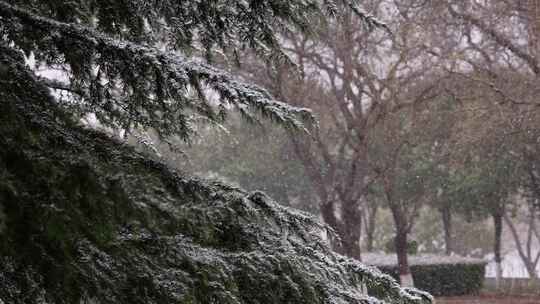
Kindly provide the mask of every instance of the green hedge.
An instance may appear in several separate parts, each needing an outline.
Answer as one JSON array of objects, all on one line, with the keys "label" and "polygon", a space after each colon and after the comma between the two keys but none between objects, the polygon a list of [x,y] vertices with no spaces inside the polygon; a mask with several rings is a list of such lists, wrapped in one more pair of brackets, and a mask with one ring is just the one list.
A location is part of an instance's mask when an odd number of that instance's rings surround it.
[{"label": "green hedge", "polygon": [[[426,291],[435,296],[453,296],[473,294],[478,294],[483,286],[485,271],[485,263],[464,263],[460,264],[441,264],[415,265],[411,266],[411,270],[416,288]],[[399,280],[399,274],[396,266],[377,266],[381,271],[390,275]]]}]

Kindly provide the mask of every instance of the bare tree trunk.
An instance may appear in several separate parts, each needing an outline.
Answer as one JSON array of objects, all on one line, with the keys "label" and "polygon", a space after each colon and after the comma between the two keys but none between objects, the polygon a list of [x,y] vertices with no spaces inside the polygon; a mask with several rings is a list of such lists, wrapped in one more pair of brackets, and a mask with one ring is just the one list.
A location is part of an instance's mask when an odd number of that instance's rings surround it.
[{"label": "bare tree trunk", "polygon": [[408,262],[407,242],[409,230],[410,232],[406,214],[399,203],[394,200],[392,190],[392,184],[386,176],[384,180],[385,193],[392,215],[396,232],[394,243],[396,253],[398,262],[398,268],[401,285],[407,287],[414,287],[414,283]]},{"label": "bare tree trunk", "polygon": [[336,215],[335,205],[333,201],[329,201],[325,204],[321,205],[320,209],[323,219],[329,226],[333,228],[341,239],[341,242],[332,242],[333,250],[339,253],[356,259],[361,261],[361,253],[360,240],[362,228],[362,213],[359,205],[354,202],[342,202],[343,210],[341,219],[338,219]]},{"label": "bare tree trunk", "polygon": [[492,216],[494,223],[494,231],[495,235],[494,248],[494,255],[496,266],[496,283],[498,289],[500,286],[502,275],[502,266],[501,243],[501,239],[503,228],[503,222],[502,224],[503,217],[500,212],[492,212]]},{"label": "bare tree trunk", "polygon": [[372,252],[374,248],[374,237],[376,226],[376,218],[378,210],[378,206],[375,204],[369,204],[368,202],[368,207],[366,208],[367,212],[366,211],[367,216],[366,223],[365,228],[366,226],[366,249],[368,252]]},{"label": "bare tree trunk", "polygon": [[398,267],[400,279],[400,282],[402,286],[410,287],[414,287],[414,283],[408,262],[407,243],[408,235],[407,237],[407,232],[399,231],[404,229],[400,229],[396,232],[395,241],[395,245],[398,262]]},{"label": "bare tree trunk", "polygon": [[344,204],[344,211],[342,216],[344,225],[343,230],[343,234],[342,238],[344,254],[348,256],[356,259],[361,261],[361,253],[360,240],[362,224],[362,214],[360,208],[357,203],[353,202],[349,202]]},{"label": "bare tree trunk", "polygon": [[452,216],[450,208],[447,206],[443,206],[445,207],[440,208],[440,210],[442,218],[444,234],[445,246],[445,251],[446,255],[451,255],[454,249],[453,247],[452,226]]},{"label": "bare tree trunk", "polygon": [[[325,223],[335,230],[335,231],[339,237],[342,237],[342,229],[339,223],[335,213],[335,203],[330,200],[320,206],[320,211],[323,219]],[[344,254],[343,247],[341,242],[337,242],[334,240],[330,240],[332,245],[333,250],[339,253]]]}]

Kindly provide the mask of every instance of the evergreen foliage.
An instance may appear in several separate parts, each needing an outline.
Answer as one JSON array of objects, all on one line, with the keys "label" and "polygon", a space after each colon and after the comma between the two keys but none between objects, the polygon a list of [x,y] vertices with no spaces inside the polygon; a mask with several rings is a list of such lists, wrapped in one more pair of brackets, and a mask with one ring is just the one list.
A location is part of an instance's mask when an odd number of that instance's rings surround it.
[{"label": "evergreen foliage", "polygon": [[[5,219],[4,227],[0,234],[0,300],[6,303],[172,303],[428,303],[432,297],[413,289],[402,289],[394,280],[375,269],[333,253],[321,238],[321,233],[328,229],[309,216],[280,206],[260,192],[250,193],[224,185],[188,178],[140,155],[131,148],[117,143],[102,133],[78,127],[25,66],[19,53],[3,47],[0,53],[1,75],[0,84],[0,201]],[[371,297],[362,293],[361,284],[367,284]]]},{"label": "evergreen foliage", "polygon": [[[226,185],[192,179],[150,160],[101,133],[78,126],[78,117],[95,112],[101,124],[118,128],[152,128],[163,137],[175,135],[187,140],[193,134],[190,125],[193,120],[221,121],[229,108],[235,108],[251,119],[257,111],[287,127],[302,128],[302,120],[310,117],[309,110],[294,108],[275,100],[263,89],[246,83],[211,65],[212,55],[221,48],[223,54],[235,54],[237,49],[250,48],[270,59],[284,59],[275,31],[293,27],[308,31],[308,20],[336,14],[336,3],[329,1],[204,1],[55,1],[13,0],[0,3],[0,303],[356,303],[430,303],[432,297],[417,290],[403,289],[389,276],[332,252],[320,235],[330,230],[305,214],[281,207],[262,193],[249,193]],[[25,65],[22,54],[34,56],[39,64],[64,70],[70,82],[39,77]],[[344,0],[370,26],[381,24]],[[69,92],[69,99],[53,98],[50,89]],[[370,297],[361,291],[363,283],[370,289]]]},{"label": "evergreen foliage", "polygon": [[[310,110],[294,108],[275,100],[262,88],[245,83],[201,60],[202,54],[210,61],[216,51],[236,57],[241,50],[248,48],[271,60],[287,59],[280,47],[276,32],[280,30],[293,29],[308,30],[308,20],[335,14],[337,4],[332,1],[263,1],[159,1],[128,1],[0,1],[0,31],[3,42],[34,56],[40,63],[63,68],[69,77],[69,83],[46,81],[51,88],[69,92],[68,104],[80,114],[95,113],[102,124],[129,130],[133,128],[154,129],[164,138],[175,134],[186,140],[192,135],[191,121],[196,120],[218,122],[225,118],[227,109],[235,108],[251,120],[255,119],[253,113],[258,112],[287,127],[302,128],[302,122],[311,119]],[[378,21],[362,12],[352,3],[347,2],[365,22],[367,26],[379,25]],[[208,98],[216,94],[217,98]]]}]

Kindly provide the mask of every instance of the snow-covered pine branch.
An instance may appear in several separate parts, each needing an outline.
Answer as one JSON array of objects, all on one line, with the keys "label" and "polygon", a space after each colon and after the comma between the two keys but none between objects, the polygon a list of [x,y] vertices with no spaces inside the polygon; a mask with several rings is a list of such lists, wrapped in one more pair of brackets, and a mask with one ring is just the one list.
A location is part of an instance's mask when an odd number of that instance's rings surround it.
[{"label": "snow-covered pine branch", "polygon": [[[218,121],[226,109],[232,107],[251,115],[253,109],[285,125],[301,127],[302,119],[311,116],[308,110],[294,108],[275,100],[263,89],[247,84],[208,64],[191,58],[184,49],[183,56],[159,49],[136,32],[137,24],[129,24],[129,18],[153,20],[145,11],[153,11],[148,1],[14,1],[0,1],[0,177],[0,205],[7,224],[0,235],[0,264],[0,303],[80,303],[244,303],[384,303],[417,304],[432,303],[432,297],[415,290],[403,289],[387,275],[331,251],[321,236],[326,227],[310,216],[281,206],[260,192],[249,193],[226,185],[189,178],[141,155],[128,146],[120,144],[102,133],[78,127],[48,92],[50,88],[69,92],[79,100],[75,105],[83,113],[96,113],[101,121],[128,127],[133,124],[155,129],[163,135],[176,134],[189,138],[189,122],[191,115]],[[251,16],[260,20],[242,19],[247,29],[262,26],[262,20],[281,20],[280,16],[287,16],[287,22],[299,26],[318,8],[319,1],[275,1],[250,1]],[[25,64],[20,51],[34,54],[38,61],[67,69],[70,83],[40,78]],[[226,6],[203,9],[212,17],[181,20],[189,27],[180,29],[187,38],[190,26],[204,28],[208,20],[217,20],[232,10]],[[162,10],[184,7],[193,10],[210,3],[234,7],[247,1],[196,1],[162,1]],[[265,30],[250,34],[268,47]],[[205,98],[209,89],[220,97],[215,105]],[[216,27],[228,33],[239,26],[232,24]],[[92,25],[92,15],[102,24]],[[135,11],[121,11],[122,4]],[[322,1],[331,9],[330,1]],[[170,27],[173,19],[165,21]]]},{"label": "snow-covered pine branch", "polygon": [[[164,135],[176,134],[188,139],[191,132],[186,109],[213,120],[219,119],[225,113],[216,113],[205,95],[205,85],[219,95],[219,104],[216,108],[223,110],[233,107],[247,114],[253,109],[287,127],[302,128],[302,120],[311,118],[310,110],[291,107],[284,103],[275,100],[262,88],[239,81],[227,73],[202,62],[127,41],[111,38],[92,29],[75,24],[69,24],[38,16],[1,1],[0,6],[3,30],[8,32],[17,46],[32,43],[35,47],[34,52],[48,52],[52,49],[61,54],[68,64],[72,73],[71,91],[83,93],[75,96],[80,100],[81,112],[95,112],[103,124],[113,124],[128,128],[134,125],[154,128]],[[17,37],[24,37],[25,41],[18,41]],[[32,37],[34,41],[28,41],[28,37]]]},{"label": "snow-covered pine branch", "polygon": [[[288,128],[304,129],[304,123],[314,120],[309,109],[296,108],[276,100],[262,88],[247,83],[199,59],[180,54],[190,54],[186,50],[195,45],[196,38],[208,51],[215,45],[223,49],[252,48],[263,56],[278,58],[286,57],[277,41],[276,30],[292,25],[304,30],[308,30],[307,22],[311,16],[323,16],[327,13],[335,14],[336,2],[326,0],[322,5],[317,1],[262,1],[256,6],[245,1],[218,1],[212,5],[206,1],[199,1],[197,5],[183,1],[165,4],[151,9],[145,1],[136,1],[131,7],[133,16],[118,16],[117,22],[111,21],[104,7],[93,8],[97,11],[98,26],[90,27],[91,22],[81,22],[86,18],[84,8],[56,7],[51,5],[52,14],[70,13],[76,16],[56,18],[45,17],[32,11],[35,7],[18,6],[0,0],[0,30],[5,41],[47,63],[60,65],[67,69],[71,83],[51,88],[69,91],[76,102],[69,104],[80,115],[95,113],[101,124],[128,130],[133,128],[154,129],[163,137],[175,135],[187,140],[192,136],[191,121],[193,117],[204,117],[213,122],[221,122],[229,109],[235,109],[251,120],[258,119],[252,114],[257,113]],[[147,31],[162,32],[164,27],[168,29],[169,44],[180,46],[174,51],[161,50],[154,43],[136,38],[144,33],[127,35],[133,32],[128,21],[121,18],[135,18],[148,26],[140,29],[152,38]],[[369,26],[382,26],[377,20],[360,10],[352,2],[346,1]],[[120,24],[124,26],[117,31],[110,29]],[[207,7],[206,12],[200,12],[200,6]]]}]

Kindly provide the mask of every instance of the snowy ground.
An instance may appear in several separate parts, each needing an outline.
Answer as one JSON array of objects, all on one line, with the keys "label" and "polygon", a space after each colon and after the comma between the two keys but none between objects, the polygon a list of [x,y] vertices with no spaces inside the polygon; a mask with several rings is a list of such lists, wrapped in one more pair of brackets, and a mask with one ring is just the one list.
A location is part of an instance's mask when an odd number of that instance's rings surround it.
[{"label": "snowy ground", "polygon": [[[508,278],[529,278],[527,271],[520,258],[517,250],[512,250],[504,255],[502,264],[503,272],[503,277]],[[493,259],[493,255],[488,255],[485,259],[490,261],[486,266],[486,277],[490,278],[494,278],[496,271],[495,272],[496,267],[495,263]],[[537,268],[537,273],[540,274],[540,262]]]},{"label": "snowy ground", "polygon": [[[488,255],[483,259],[479,259],[456,256],[450,256],[427,254],[423,254],[419,255],[413,255],[409,256],[409,262],[411,265],[434,264],[479,263],[483,260],[488,262],[486,266],[486,278],[494,278],[496,266],[492,254]],[[526,269],[517,251],[518,250],[509,250],[503,257],[502,265],[504,278],[527,278],[529,277]],[[396,254],[372,253],[365,253],[362,257],[364,263],[372,265],[384,266],[385,265],[395,265],[397,260]],[[537,271],[540,276],[540,262],[537,267]]]},{"label": "snowy ground", "polygon": [[540,304],[540,297],[528,296],[501,296],[481,295],[483,296],[465,297],[443,298],[436,299],[436,304]]},{"label": "snowy ground", "polygon": [[[430,254],[421,254],[417,255],[409,255],[409,263],[411,266],[416,265],[446,264],[453,264],[484,263],[485,261],[481,259],[470,258],[466,257],[456,256],[458,255],[450,256]],[[372,253],[366,253],[362,255],[363,262],[369,265],[384,266],[391,266],[396,265],[397,259],[396,254]]]}]

